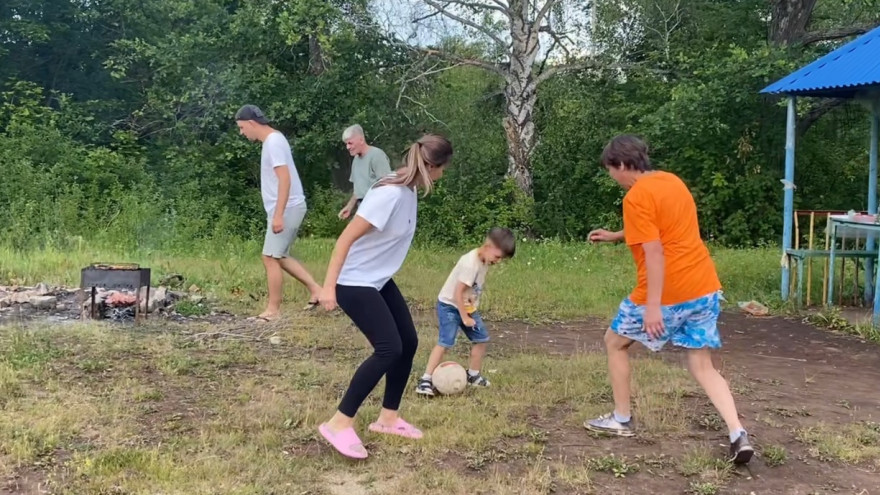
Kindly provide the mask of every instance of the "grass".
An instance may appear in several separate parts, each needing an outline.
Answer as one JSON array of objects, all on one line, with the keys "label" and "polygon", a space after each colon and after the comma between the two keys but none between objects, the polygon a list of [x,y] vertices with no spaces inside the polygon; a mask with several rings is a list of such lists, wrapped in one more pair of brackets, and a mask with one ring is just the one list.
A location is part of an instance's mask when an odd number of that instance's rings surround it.
[{"label": "grass", "polygon": [[623,478],[627,475],[639,471],[639,465],[629,461],[624,457],[619,457],[614,454],[592,459],[588,462],[588,466],[594,471],[610,473],[616,478]]},{"label": "grass", "polygon": [[679,464],[679,471],[683,476],[696,478],[690,485],[691,492],[701,495],[716,493],[729,479],[733,471],[732,465],[716,455],[703,445],[686,452]]},{"label": "grass", "polygon": [[[590,315],[604,317],[611,316],[619,302],[633,286],[635,275],[628,249],[624,246],[526,242],[519,243],[516,257],[490,270],[482,308],[489,317],[500,319],[571,319]],[[121,253],[113,248],[104,249],[83,244],[65,251],[51,249],[21,253],[0,247],[0,284],[35,284],[39,282],[77,287],[81,268],[96,261],[116,261],[135,262],[151,268],[153,281],[158,281],[170,274],[181,274],[185,279],[183,287],[195,286],[215,296],[232,311],[258,311],[265,297],[265,276],[259,258],[259,245],[255,242],[232,246],[195,246],[186,253],[163,253],[146,250],[135,253]],[[713,248],[713,255],[729,301],[733,304],[742,300],[772,301],[778,299],[778,251],[769,249],[737,250]],[[418,247],[413,249],[396,279],[405,295],[422,307],[430,308],[454,263],[464,250]],[[323,278],[326,264],[333,247],[332,240],[302,239],[294,247],[294,252],[320,282]],[[288,281],[287,294],[300,307],[308,295],[294,282]],[[205,310],[203,305],[187,302],[180,308],[188,314],[202,314]]]},{"label": "grass", "polygon": [[777,467],[785,464],[788,459],[788,454],[786,448],[781,445],[767,445],[762,450],[762,455],[766,464],[771,467]]},{"label": "grass", "polygon": [[[633,359],[634,411],[641,433],[631,450],[610,455],[604,442],[582,430],[582,420],[609,411],[612,400],[603,353],[585,353],[559,357],[516,344],[493,346],[486,365],[493,387],[427,401],[406,390],[403,415],[427,432],[420,443],[362,433],[372,458],[366,463],[346,462],[322,443],[315,428],[332,414],[356,367],[370,352],[365,340],[342,315],[292,313],[305,302],[305,291],[288,281],[288,317],[257,330],[237,323],[177,325],[156,318],[135,329],[99,324],[0,326],[0,480],[25,472],[57,494],[112,493],[223,494],[288,493],[330,494],[405,493],[436,494],[497,493],[502,494],[603,493],[609,482],[641,485],[680,474],[678,490],[701,495],[720,493],[733,472],[716,447],[687,448],[673,456],[644,457],[649,445],[690,445],[695,426],[711,435],[724,429],[719,416],[695,407],[707,400],[681,367],[654,357]],[[515,258],[491,270],[483,307],[489,319],[563,320],[610,316],[635,278],[626,247],[523,242]],[[0,283],[77,285],[79,270],[93,261],[133,261],[152,268],[154,281],[174,272],[185,276],[184,287],[196,285],[204,296],[239,314],[260,311],[266,293],[256,243],[167,254],[151,252],[127,253],[84,247],[68,251],[13,252],[0,248]],[[714,253],[728,301],[773,301],[778,284],[778,252],[769,250],[738,251],[718,249]],[[429,310],[460,250],[414,248],[396,280],[417,310]],[[800,431],[800,439],[824,459],[866,463],[876,459],[872,425],[865,423],[838,439],[822,426]],[[294,250],[320,280],[332,243],[304,238]],[[357,430],[363,433],[380,409],[381,394],[373,393],[357,417]],[[435,339],[436,328],[429,311],[416,311],[416,323],[423,343]],[[203,301],[189,301],[176,307],[181,314],[198,315],[211,311]],[[786,451],[763,448],[766,462],[786,462]],[[425,365],[430,345],[421,345],[413,374]],[[573,457],[559,452],[560,445],[581,445]],[[456,358],[467,353],[463,345],[452,351]],[[242,336],[209,338],[219,332]]]},{"label": "grass", "polygon": [[[317,441],[316,426],[331,414],[357,363],[368,354],[363,339],[341,317],[314,315],[276,328],[284,344],[274,346],[263,340],[202,340],[150,324],[132,333],[108,326],[72,325],[60,329],[45,327],[0,333],[0,389],[5,405],[0,421],[0,476],[9,476],[22,466],[47,465],[46,475],[57,493],[112,493],[113,487],[124,486],[126,493],[290,493],[291,487],[316,493],[358,492],[362,487],[373,487],[377,492],[470,493],[469,472],[480,472],[494,483],[519,493],[547,493],[556,481],[577,487],[590,487],[590,473],[572,465],[552,465],[545,460],[548,432],[527,418],[559,417],[564,425],[587,439],[579,424],[610,407],[586,398],[608,395],[602,354],[583,354],[561,359],[510,347],[492,357],[493,388],[434,400],[421,400],[408,390],[405,405],[406,417],[430,433],[417,444],[400,439],[363,436],[374,456],[369,465],[345,463]],[[640,383],[635,407],[646,428],[676,434],[688,424],[669,421],[677,404],[643,399],[692,387],[686,372],[654,359],[637,360],[634,372]],[[596,459],[590,468],[622,477],[638,471],[637,462]],[[358,419],[360,432],[379,411],[379,398],[371,396]],[[423,367],[429,350],[423,347],[416,359],[416,368]],[[424,338],[432,330],[430,320],[418,320]],[[509,476],[495,469],[498,464],[515,466]],[[40,358],[48,353],[55,356],[50,362]]]},{"label": "grass", "polygon": [[174,305],[174,310],[179,314],[186,317],[195,316],[203,316],[209,314],[211,310],[210,306],[204,301],[197,302],[187,299],[179,301]]},{"label": "grass", "polygon": [[880,424],[864,421],[841,425],[831,425],[824,423],[798,430],[798,439],[809,447],[809,451],[812,456],[824,461],[835,461],[849,463],[868,463],[880,468]]},{"label": "grass", "polygon": [[852,323],[845,318],[843,316],[838,308],[832,307],[810,315],[806,317],[806,321],[811,324],[836,332],[852,335],[871,342],[880,343],[880,329],[874,327],[869,323]]},{"label": "grass", "polygon": [[689,484],[688,494],[693,495],[714,495],[720,492],[721,487],[715,483],[709,482],[691,482],[690,486]]}]

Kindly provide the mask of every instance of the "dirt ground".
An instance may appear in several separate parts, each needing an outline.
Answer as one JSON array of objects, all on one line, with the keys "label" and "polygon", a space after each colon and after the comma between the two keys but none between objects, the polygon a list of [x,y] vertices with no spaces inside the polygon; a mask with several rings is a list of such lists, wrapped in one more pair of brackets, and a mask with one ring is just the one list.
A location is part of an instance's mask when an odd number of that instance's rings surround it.
[{"label": "dirt ground", "polygon": [[[789,458],[782,466],[770,467],[759,454],[747,468],[738,468],[717,494],[782,494],[793,495],[832,494],[880,495],[880,475],[876,464],[852,465],[817,459],[805,444],[797,440],[796,430],[819,424],[844,425],[859,421],[880,422],[880,347],[852,337],[838,335],[806,325],[800,319],[752,318],[730,311],[720,319],[724,348],[715,355],[716,365],[731,383],[744,422],[758,451],[770,444],[784,446]],[[640,470],[620,477],[598,472],[590,474],[594,494],[668,494],[701,493],[686,491],[693,480],[679,473],[675,460],[694,448],[705,447],[719,458],[726,454],[727,434],[722,424],[695,424],[691,436],[670,440],[643,434],[633,439],[594,437],[568,419],[571,411],[562,409],[546,416],[529,418],[532,427],[546,433],[544,456],[556,465],[582,466],[589,460],[613,454],[639,462]],[[606,321],[594,320],[535,325],[518,322],[489,322],[499,355],[507,351],[539,350],[563,357],[577,353],[601,352]],[[450,457],[448,466],[464,472],[483,488],[493,474],[516,476],[525,468],[519,460],[489,462],[478,472]],[[27,487],[39,486],[42,474],[33,468],[20,471],[5,487],[0,483],[0,494],[43,493]],[[193,417],[203,413],[180,392],[180,402],[170,400],[179,395],[168,389],[166,405]],[[688,398],[694,418],[706,417],[714,410],[703,395]],[[659,355],[673,364],[684,367],[685,353],[669,348]],[[586,493],[561,483],[554,487],[554,494]],[[321,455],[330,451],[321,443],[309,443],[310,454]],[[635,346],[636,358],[648,355],[643,348]]]},{"label": "dirt ground", "polygon": [[[880,417],[880,347],[848,336],[838,335],[812,327],[796,319],[747,317],[737,313],[725,313],[720,320],[724,348],[715,355],[716,365],[732,384],[740,413],[756,447],[770,444],[783,445],[788,453],[788,461],[782,466],[768,467],[759,456],[746,468],[740,468],[719,494],[880,494],[880,474],[871,466],[854,466],[820,461],[810,455],[807,446],[796,440],[794,430],[820,423],[845,424],[861,420],[877,422]],[[631,458],[648,455],[678,456],[683,452],[701,444],[713,448],[720,456],[725,452],[726,430],[712,431],[695,425],[694,434],[684,442],[666,443],[661,440],[611,439],[591,437],[583,428],[562,426],[551,418],[534,418],[534,425],[549,432],[548,453],[551,458],[568,463],[613,453]],[[535,326],[518,323],[500,323],[495,325],[496,340],[517,347],[541,348],[558,355],[582,352],[601,352],[605,321],[594,321]],[[598,473],[594,478],[595,492],[605,494],[684,493],[689,482],[672,468],[660,466],[620,478]],[[684,352],[665,350],[660,355],[671,362],[685,366]],[[693,405],[710,413],[712,407],[703,399]],[[647,354],[644,348],[634,349],[637,356]],[[556,493],[578,493],[561,487]]]}]

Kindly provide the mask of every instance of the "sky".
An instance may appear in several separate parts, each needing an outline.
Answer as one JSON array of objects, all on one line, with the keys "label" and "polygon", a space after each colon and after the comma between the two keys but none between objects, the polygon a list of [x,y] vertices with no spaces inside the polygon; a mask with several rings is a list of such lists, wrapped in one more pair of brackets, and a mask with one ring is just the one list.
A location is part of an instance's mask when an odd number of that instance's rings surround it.
[{"label": "sky", "polygon": [[[378,22],[388,31],[395,33],[399,38],[420,46],[435,44],[445,36],[466,35],[485,37],[453,20],[438,15],[417,25],[413,24],[412,19],[426,15],[434,10],[422,0],[371,0],[371,8]],[[565,7],[564,14],[565,21],[571,33],[567,45],[572,54],[584,54],[589,44],[588,14],[583,1],[569,1],[564,3]],[[549,47],[551,40],[549,36],[542,35],[541,44],[545,48]],[[496,12],[493,19],[499,22],[506,21],[502,14]]]}]

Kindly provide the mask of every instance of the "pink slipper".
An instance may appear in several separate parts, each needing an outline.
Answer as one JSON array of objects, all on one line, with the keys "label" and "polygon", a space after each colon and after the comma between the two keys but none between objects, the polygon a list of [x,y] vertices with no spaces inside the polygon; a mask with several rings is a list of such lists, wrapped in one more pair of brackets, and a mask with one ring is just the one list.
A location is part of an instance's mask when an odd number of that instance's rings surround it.
[{"label": "pink slipper", "polygon": [[388,426],[377,423],[373,423],[369,425],[368,429],[374,432],[401,436],[406,438],[415,439],[419,439],[423,437],[423,432],[408,423],[399,417],[393,426]]},{"label": "pink slipper", "polygon": [[350,427],[337,433],[332,432],[325,423],[320,425],[318,429],[322,436],[341,454],[347,457],[358,459],[365,459],[368,455],[361,441],[355,432],[354,428]]}]

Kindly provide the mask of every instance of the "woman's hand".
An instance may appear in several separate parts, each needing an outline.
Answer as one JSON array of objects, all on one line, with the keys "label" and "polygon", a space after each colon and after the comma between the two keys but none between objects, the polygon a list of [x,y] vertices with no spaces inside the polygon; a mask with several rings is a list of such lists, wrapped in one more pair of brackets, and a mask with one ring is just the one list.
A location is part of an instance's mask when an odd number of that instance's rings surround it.
[{"label": "woman's hand", "polygon": [[338,304],[336,298],[336,290],[335,286],[327,286],[323,287],[318,299],[323,308],[327,311],[332,311],[337,308]]}]

